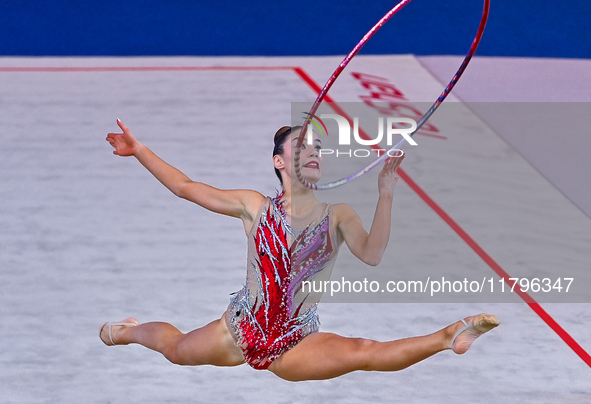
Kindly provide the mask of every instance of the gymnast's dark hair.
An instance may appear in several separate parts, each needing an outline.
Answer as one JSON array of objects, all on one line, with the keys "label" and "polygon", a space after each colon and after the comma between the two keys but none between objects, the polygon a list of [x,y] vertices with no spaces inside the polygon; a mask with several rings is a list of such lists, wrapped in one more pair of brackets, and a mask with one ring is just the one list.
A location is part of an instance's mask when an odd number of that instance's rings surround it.
[{"label": "gymnast's dark hair", "polygon": [[[292,127],[290,126],[282,126],[275,134],[274,139],[274,143],[273,156],[278,155],[283,155],[284,151],[284,145],[286,140],[292,132],[292,131],[301,129],[303,127],[299,126]],[[279,170],[275,167],[275,172],[282,186],[283,185],[282,178]]]}]

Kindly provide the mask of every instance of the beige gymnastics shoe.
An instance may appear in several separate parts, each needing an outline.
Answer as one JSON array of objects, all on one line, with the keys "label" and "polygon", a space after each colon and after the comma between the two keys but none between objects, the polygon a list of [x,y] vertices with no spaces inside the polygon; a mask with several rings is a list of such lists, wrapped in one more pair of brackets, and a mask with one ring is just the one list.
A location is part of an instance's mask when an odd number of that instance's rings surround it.
[{"label": "beige gymnastics shoe", "polygon": [[468,351],[473,342],[480,336],[501,324],[499,320],[495,315],[482,314],[461,320],[464,324],[464,326],[456,332],[450,343],[450,348],[457,354],[463,354]]},{"label": "beige gymnastics shoe", "polygon": [[[108,322],[103,324],[99,332],[99,336],[102,342],[108,346],[112,346],[116,345],[113,340],[112,327],[129,326],[135,326],[139,325],[139,321],[134,318],[130,318],[117,322]],[[103,336],[103,332],[105,329],[105,327],[108,327],[108,335],[109,339],[107,340]]]}]

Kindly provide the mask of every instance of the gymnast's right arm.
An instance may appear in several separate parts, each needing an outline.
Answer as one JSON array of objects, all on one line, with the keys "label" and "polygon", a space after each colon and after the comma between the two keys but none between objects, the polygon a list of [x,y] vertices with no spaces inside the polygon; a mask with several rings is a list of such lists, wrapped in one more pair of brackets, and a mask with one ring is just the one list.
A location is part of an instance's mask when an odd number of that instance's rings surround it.
[{"label": "gymnast's right arm", "polygon": [[179,170],[165,162],[144,145],[136,140],[129,130],[120,120],[116,120],[123,133],[109,133],[106,139],[115,149],[114,154],[121,156],[133,156],[165,186],[177,196],[186,199],[214,212],[242,219],[246,223],[252,221],[264,199],[263,195],[255,191],[249,190],[221,190],[205,184],[193,181]]}]

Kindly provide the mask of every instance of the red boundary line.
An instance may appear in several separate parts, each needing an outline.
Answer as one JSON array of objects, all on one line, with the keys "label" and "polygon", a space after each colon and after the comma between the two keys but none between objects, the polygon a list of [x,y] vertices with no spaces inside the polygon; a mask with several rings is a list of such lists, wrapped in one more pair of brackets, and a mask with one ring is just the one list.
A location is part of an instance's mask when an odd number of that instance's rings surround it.
[{"label": "red boundary line", "polygon": [[[397,171],[400,176],[420,198],[440,216],[461,239],[465,241],[472,250],[497,274],[502,278],[504,278],[506,283],[513,287],[513,283],[509,281],[510,275],[479,246],[477,242],[468,235],[459,225],[400,167]],[[591,368],[591,356],[541,307],[528,293],[522,292],[519,287],[515,291],[542,320]],[[301,68],[298,67],[293,70],[318,94],[322,91],[321,87]],[[353,121],[339,105],[334,102],[330,96],[326,95],[325,99],[330,105],[336,113],[344,117],[350,122]],[[367,140],[372,139],[360,127],[360,135]],[[372,148],[379,150],[379,146],[372,144]]]},{"label": "red boundary line", "polygon": [[246,66],[213,66],[209,67],[191,66],[176,66],[168,67],[164,66],[160,67],[148,66],[143,67],[0,67],[0,72],[110,72],[143,71],[212,71],[219,70],[223,71],[240,70],[242,71],[247,70],[293,70],[295,67],[285,66],[270,67],[260,66],[254,66],[250,67]]},{"label": "red boundary line", "polygon": [[[276,70],[292,70],[316,92],[320,93],[321,89],[307,73],[301,67],[279,66],[275,67],[263,66],[220,66],[202,67],[196,66],[178,67],[153,67],[148,66],[144,67],[8,67],[0,67],[0,72],[114,72],[137,71],[200,71],[265,70],[269,71]],[[446,222],[490,268],[512,286],[509,280],[510,275],[483,250],[446,212],[400,167],[398,171],[401,178],[416,192],[418,196]],[[516,292],[528,305],[587,365],[591,367],[591,357],[532,297],[517,288]],[[326,95],[325,100],[330,103],[335,112],[351,121],[346,112],[339,107],[330,96]],[[370,139],[368,135],[360,128],[361,136]],[[374,144],[373,148],[380,148]]]}]

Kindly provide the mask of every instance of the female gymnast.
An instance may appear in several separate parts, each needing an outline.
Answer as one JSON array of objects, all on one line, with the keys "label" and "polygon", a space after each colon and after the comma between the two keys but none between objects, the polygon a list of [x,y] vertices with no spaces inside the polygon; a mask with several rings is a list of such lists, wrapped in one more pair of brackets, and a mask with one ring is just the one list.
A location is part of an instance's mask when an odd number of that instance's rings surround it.
[{"label": "female gymnast", "polygon": [[[100,338],[107,345],[139,344],[163,354],[170,362],[181,365],[199,365],[234,366],[246,363],[256,369],[267,369],[283,379],[293,381],[329,379],[357,370],[395,371],[403,369],[444,350],[451,349],[457,354],[464,354],[479,336],[500,324],[495,316],[483,314],[468,317],[429,335],[386,342],[381,342],[360,338],[348,338],[330,333],[318,332],[319,323],[316,308],[319,297],[302,287],[303,280],[328,280],[339,248],[343,241],[357,258],[369,265],[378,265],[389,241],[393,192],[397,181],[396,170],[405,155],[393,157],[386,161],[378,179],[379,198],[370,232],[366,232],[357,213],[347,204],[320,204],[312,191],[301,184],[293,174],[292,155],[301,128],[285,126],[276,132],[273,162],[284,191],[272,199],[252,190],[221,190],[192,180],[175,168],[169,165],[138,141],[121,121],[116,120],[123,133],[109,133],[106,140],[115,148],[114,155],[133,156],[165,186],[176,195],[212,211],[241,219],[248,238],[247,276],[244,288],[234,294],[229,306],[221,318],[185,335],[169,323],[155,322],[141,324],[134,318],[112,323],[105,323],[100,329]],[[319,153],[321,142],[316,134],[312,145],[304,145],[300,155],[303,177],[311,183],[319,182],[324,158]]]}]

